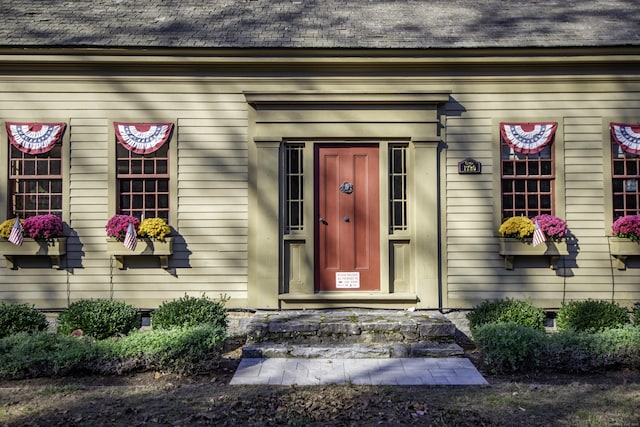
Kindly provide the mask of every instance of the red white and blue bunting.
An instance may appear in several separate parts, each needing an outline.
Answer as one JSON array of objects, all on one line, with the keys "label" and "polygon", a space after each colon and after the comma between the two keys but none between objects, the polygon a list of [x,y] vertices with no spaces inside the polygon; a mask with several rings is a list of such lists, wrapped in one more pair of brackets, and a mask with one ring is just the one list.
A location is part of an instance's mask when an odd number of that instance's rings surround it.
[{"label": "red white and blue bunting", "polygon": [[636,125],[619,123],[614,123],[610,123],[610,128],[612,139],[619,144],[622,149],[626,152],[637,155],[640,154],[640,125]]},{"label": "red white and blue bunting", "polygon": [[501,135],[504,140],[514,151],[526,154],[534,154],[543,150],[546,146],[552,142],[557,128],[557,122],[539,122],[537,123],[500,123],[500,129]]},{"label": "red white and blue bunting", "polygon": [[169,140],[173,127],[173,123],[130,123],[114,122],[115,135],[119,143],[129,150],[137,154],[150,154],[162,147],[165,142]]},{"label": "red white and blue bunting", "polygon": [[11,144],[23,153],[33,155],[45,153],[51,150],[61,139],[66,127],[66,123],[34,123],[12,122],[5,123],[7,133]]}]

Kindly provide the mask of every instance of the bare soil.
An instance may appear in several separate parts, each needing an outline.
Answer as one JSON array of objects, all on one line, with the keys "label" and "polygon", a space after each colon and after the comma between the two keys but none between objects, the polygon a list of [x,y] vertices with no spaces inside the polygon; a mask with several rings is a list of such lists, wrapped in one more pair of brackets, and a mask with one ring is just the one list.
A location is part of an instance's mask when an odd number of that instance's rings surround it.
[{"label": "bare soil", "polygon": [[[542,374],[527,376],[493,376],[483,372],[490,385],[457,387],[439,386],[418,387],[333,385],[329,386],[230,386],[229,382],[240,359],[239,344],[228,350],[220,367],[206,376],[186,377],[151,372],[122,377],[81,377],[47,378],[0,382],[0,424],[8,426],[89,426],[93,425],[126,426],[189,426],[204,425],[227,426],[375,426],[431,425],[436,426],[631,426],[640,425],[640,371],[617,371],[586,375]],[[470,350],[469,357],[480,366],[480,355]]]}]

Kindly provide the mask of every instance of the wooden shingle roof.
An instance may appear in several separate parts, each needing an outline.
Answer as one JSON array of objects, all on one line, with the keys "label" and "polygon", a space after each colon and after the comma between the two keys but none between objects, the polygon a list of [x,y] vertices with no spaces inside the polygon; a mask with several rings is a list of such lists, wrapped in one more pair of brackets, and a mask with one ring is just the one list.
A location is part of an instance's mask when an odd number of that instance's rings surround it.
[{"label": "wooden shingle roof", "polygon": [[7,47],[198,48],[369,48],[373,49],[434,48],[640,46],[640,0],[427,0],[214,0],[0,0],[2,11],[0,18],[0,46]]}]

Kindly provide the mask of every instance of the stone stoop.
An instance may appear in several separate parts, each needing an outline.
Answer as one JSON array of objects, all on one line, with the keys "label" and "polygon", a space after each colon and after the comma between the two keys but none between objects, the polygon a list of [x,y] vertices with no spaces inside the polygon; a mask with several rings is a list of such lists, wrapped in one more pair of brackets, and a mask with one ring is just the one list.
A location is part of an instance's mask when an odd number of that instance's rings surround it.
[{"label": "stone stoop", "polygon": [[418,357],[462,357],[465,351],[455,342],[456,325],[438,312],[430,311],[410,311],[351,309],[325,310],[257,311],[246,327],[247,341],[243,349],[243,357],[250,358],[395,358]]}]

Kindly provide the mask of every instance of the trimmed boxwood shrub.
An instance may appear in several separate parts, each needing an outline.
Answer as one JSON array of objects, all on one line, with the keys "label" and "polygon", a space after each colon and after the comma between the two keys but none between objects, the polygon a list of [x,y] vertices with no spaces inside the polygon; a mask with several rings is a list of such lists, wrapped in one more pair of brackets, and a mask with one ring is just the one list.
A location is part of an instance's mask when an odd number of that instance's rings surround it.
[{"label": "trimmed boxwood shrub", "polygon": [[620,306],[614,302],[598,300],[587,300],[583,301],[573,301],[563,304],[557,314],[556,322],[558,329],[563,330],[572,329],[578,331],[594,332],[606,329],[619,327],[630,323],[629,313],[626,308]]},{"label": "trimmed boxwood shrub", "polygon": [[528,301],[511,299],[506,299],[500,300],[487,300],[476,306],[466,315],[472,332],[476,329],[486,324],[496,322],[509,322],[524,326],[529,326],[535,329],[543,330],[545,314],[543,310],[536,307]]},{"label": "trimmed boxwood shrub", "polygon": [[227,329],[227,311],[225,307],[228,297],[221,297],[219,301],[212,300],[204,295],[198,298],[185,295],[179,299],[161,304],[151,315],[153,329],[158,328],[163,329],[175,327],[197,326],[203,324],[209,324]]},{"label": "trimmed boxwood shrub", "polygon": [[81,300],[73,303],[59,315],[57,332],[61,334],[68,335],[77,330],[81,330],[83,335],[87,335],[97,339],[103,339],[119,335],[126,335],[132,330],[138,328],[140,324],[140,316],[136,308],[123,302],[112,300]]},{"label": "trimmed boxwood shrub", "polygon": [[26,304],[12,304],[0,302],[0,338],[23,332],[31,333],[32,332],[45,330],[48,326],[46,316],[33,307]]},{"label": "trimmed boxwood shrub", "polygon": [[547,344],[546,332],[542,329],[510,322],[492,322],[478,327],[474,333],[474,339],[479,350],[483,352],[485,368],[494,373],[506,373],[534,371],[540,368],[543,363]]}]

